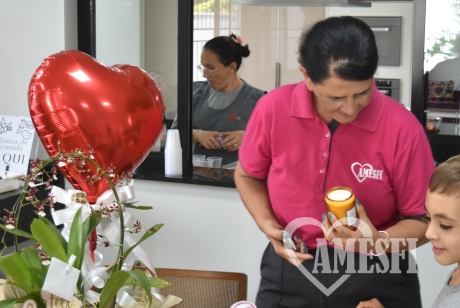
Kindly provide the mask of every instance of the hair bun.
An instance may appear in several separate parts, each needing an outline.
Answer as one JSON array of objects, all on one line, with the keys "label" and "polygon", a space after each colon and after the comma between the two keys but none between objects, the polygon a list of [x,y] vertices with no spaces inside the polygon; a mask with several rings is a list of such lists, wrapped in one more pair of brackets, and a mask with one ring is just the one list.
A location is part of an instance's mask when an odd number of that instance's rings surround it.
[{"label": "hair bun", "polygon": [[241,37],[242,36],[239,36],[235,34],[232,33],[229,37],[236,43],[240,45],[243,45],[244,43]]},{"label": "hair bun", "polygon": [[250,55],[250,51],[247,44],[243,46],[241,46],[241,48],[242,54],[241,52],[242,57],[246,58],[247,57]]}]

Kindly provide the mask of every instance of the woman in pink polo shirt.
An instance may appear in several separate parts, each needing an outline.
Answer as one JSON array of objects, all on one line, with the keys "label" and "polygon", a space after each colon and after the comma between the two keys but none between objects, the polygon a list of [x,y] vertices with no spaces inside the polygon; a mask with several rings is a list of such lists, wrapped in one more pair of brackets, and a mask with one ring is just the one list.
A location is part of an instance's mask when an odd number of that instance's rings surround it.
[{"label": "woman in pink polo shirt", "polygon": [[[299,63],[305,81],[280,87],[260,99],[249,121],[239,155],[239,164],[235,172],[236,186],[245,205],[260,229],[270,240],[262,260],[260,285],[256,305],[261,308],[282,307],[355,307],[362,301],[377,297],[387,307],[421,307],[420,293],[415,261],[408,250],[428,242],[424,236],[426,229],[424,199],[434,162],[423,127],[405,107],[377,90],[373,78],[378,65],[378,52],[372,30],[363,22],[355,18],[345,16],[326,18],[305,31],[301,38],[299,48]],[[357,199],[356,211],[359,219],[356,230],[351,230],[340,224],[332,213],[327,212],[324,200],[325,191],[331,187],[344,185],[352,188]],[[294,240],[296,251],[286,249],[286,242]]]}]

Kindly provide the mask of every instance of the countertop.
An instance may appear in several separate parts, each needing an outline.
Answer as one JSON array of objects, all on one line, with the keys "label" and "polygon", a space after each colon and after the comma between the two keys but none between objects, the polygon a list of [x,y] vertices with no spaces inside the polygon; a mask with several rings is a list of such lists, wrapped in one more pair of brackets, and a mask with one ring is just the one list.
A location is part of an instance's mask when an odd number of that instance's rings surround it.
[{"label": "countertop", "polygon": [[225,169],[219,169],[199,167],[193,167],[193,170],[189,170],[178,176],[165,176],[164,167],[164,154],[161,152],[151,152],[141,165],[133,172],[133,177],[137,179],[159,181],[168,182],[189,184],[213,186],[235,188],[235,184],[233,178],[233,170]]}]

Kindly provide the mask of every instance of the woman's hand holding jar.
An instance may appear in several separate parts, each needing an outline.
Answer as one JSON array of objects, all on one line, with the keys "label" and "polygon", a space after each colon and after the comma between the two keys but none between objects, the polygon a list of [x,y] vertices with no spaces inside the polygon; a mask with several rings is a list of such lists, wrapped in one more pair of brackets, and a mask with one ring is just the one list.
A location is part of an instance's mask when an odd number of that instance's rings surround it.
[{"label": "woman's hand holding jar", "polygon": [[[356,224],[356,230],[352,230],[341,223],[333,213],[329,212],[323,215],[322,220],[324,236],[330,245],[342,245],[343,248],[350,250],[358,251],[362,253],[370,253],[376,255],[391,251],[389,249],[390,242],[388,242],[389,238],[384,232],[379,232],[374,226],[367,215],[364,208],[358,200],[356,200],[356,209],[357,217],[359,218]],[[367,240],[359,240],[364,238]]]}]

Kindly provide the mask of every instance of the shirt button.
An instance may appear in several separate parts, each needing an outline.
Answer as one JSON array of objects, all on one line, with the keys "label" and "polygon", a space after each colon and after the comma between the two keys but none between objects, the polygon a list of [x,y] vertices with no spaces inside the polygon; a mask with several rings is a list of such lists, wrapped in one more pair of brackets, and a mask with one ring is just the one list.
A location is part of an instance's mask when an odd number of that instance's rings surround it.
[{"label": "shirt button", "polygon": [[324,169],[321,169],[320,172],[321,174],[325,172]]},{"label": "shirt button", "polygon": [[327,153],[325,152],[321,155],[325,158],[327,157]]},{"label": "shirt button", "polygon": [[328,138],[330,137],[330,133],[326,133],[325,137],[326,135],[326,138]]}]

